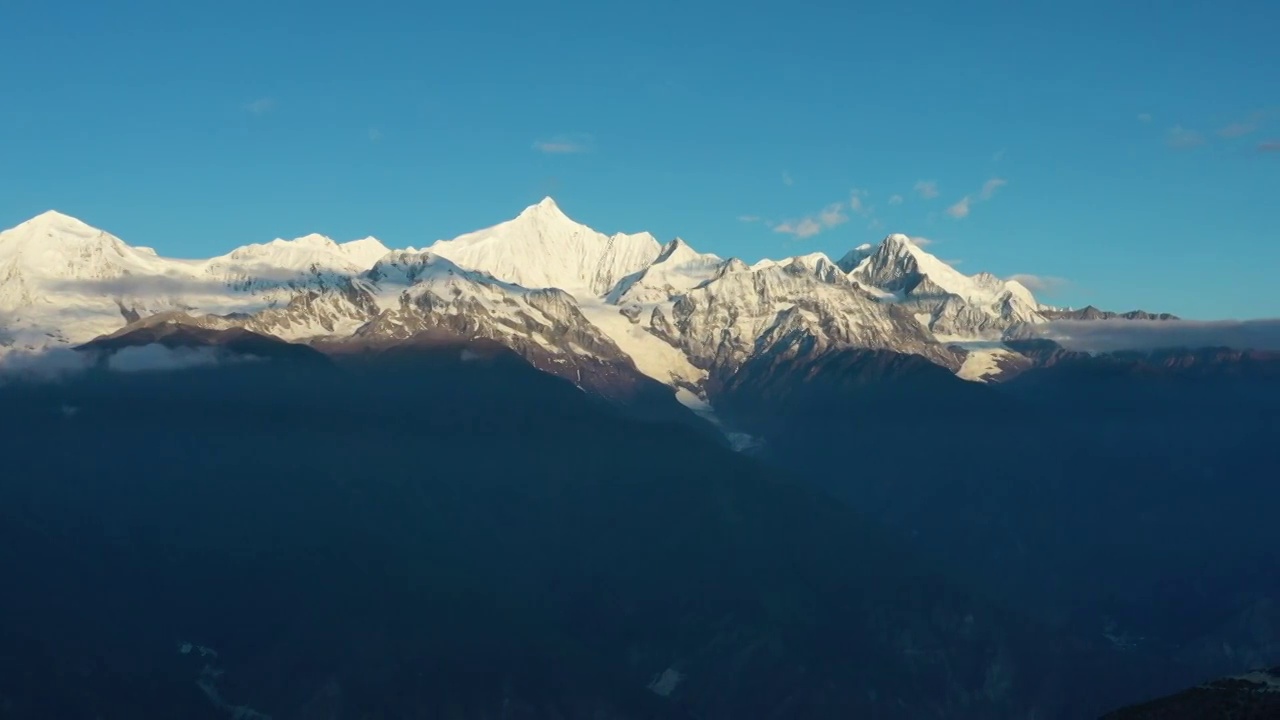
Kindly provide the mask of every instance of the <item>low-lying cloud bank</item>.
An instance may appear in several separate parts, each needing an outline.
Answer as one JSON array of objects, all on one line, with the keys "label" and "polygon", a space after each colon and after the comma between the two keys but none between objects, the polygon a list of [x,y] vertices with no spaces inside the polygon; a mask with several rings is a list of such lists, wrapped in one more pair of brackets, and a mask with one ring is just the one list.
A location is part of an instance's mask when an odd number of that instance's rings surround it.
[{"label": "low-lying cloud bank", "polygon": [[0,356],[0,381],[24,381],[43,382],[63,380],[95,368],[121,373],[168,371],[258,360],[253,356],[237,354],[215,347],[169,347],[159,344],[150,344],[109,351],[60,348],[37,352],[12,352]]},{"label": "low-lying cloud bank", "polygon": [[[48,292],[76,295],[99,295],[118,296],[131,299],[166,299],[175,297],[206,296],[226,297],[230,286],[224,281],[170,274],[150,276],[128,276],[116,278],[50,280],[42,286]],[[296,288],[313,277],[300,275],[297,271],[280,268],[254,266],[252,270],[253,282],[258,289]],[[319,273],[327,282],[337,285],[352,279],[356,275],[337,271],[327,271]]]},{"label": "low-lying cloud bank", "polygon": [[117,372],[138,372],[171,370],[214,365],[230,361],[238,361],[242,358],[211,347],[183,348],[171,348],[157,344],[128,347],[108,354],[105,359],[106,369]]},{"label": "low-lying cloud bank", "polygon": [[1025,325],[1010,333],[1010,339],[1049,339],[1069,350],[1085,352],[1114,352],[1128,350],[1152,350],[1174,348],[1226,347],[1241,350],[1280,351],[1280,319],[1237,321],[1138,320],[1109,319],[1105,320],[1058,320],[1036,325]]}]

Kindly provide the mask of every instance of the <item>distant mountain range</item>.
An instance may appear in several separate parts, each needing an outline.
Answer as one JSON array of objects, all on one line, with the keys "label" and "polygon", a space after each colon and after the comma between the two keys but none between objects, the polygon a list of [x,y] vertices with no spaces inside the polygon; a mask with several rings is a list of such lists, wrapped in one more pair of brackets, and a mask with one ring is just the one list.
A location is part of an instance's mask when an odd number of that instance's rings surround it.
[{"label": "distant mountain range", "polygon": [[688,406],[705,410],[713,389],[750,361],[851,348],[915,354],[971,380],[990,380],[1033,363],[1002,339],[1034,336],[1033,327],[1052,320],[1169,319],[1169,315],[1057,309],[1040,304],[1023,284],[984,273],[966,276],[931,255],[905,235],[889,235],[877,246],[862,245],[835,262],[819,253],[749,264],[698,252],[678,238],[664,245],[648,233],[606,235],[569,219],[549,197],[506,222],[419,249],[390,250],[373,237],[342,243],[317,235],[244,246],[205,261],[166,258],[60,213],[49,211],[0,234],[0,353],[30,353],[87,342],[137,321],[167,313],[180,313],[296,341],[335,344],[402,340],[427,331],[494,340],[517,351],[540,368],[606,394],[611,384],[631,386],[652,380],[675,389]]}]

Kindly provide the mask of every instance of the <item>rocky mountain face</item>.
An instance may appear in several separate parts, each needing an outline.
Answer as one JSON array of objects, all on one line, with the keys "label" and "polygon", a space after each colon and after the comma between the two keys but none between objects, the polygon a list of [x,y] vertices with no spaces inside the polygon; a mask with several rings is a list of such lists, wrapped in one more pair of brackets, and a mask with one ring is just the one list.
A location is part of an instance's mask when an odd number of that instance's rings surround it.
[{"label": "rocky mountain face", "polygon": [[895,234],[890,236],[850,272],[850,276],[872,288],[891,293],[937,335],[967,339],[998,336],[1013,324],[1043,322],[1039,307],[1029,290],[1016,281],[1003,281],[988,273],[966,276],[925,252],[905,235]]},{"label": "rocky mountain face", "polygon": [[647,317],[643,313],[637,318],[651,333],[681,348],[693,363],[726,378],[752,357],[782,354],[813,353],[834,345],[889,350],[926,356],[943,364],[956,361],[953,354],[933,339],[923,327],[898,306],[878,301],[823,257],[793,259],[784,263],[763,263],[752,268],[732,260],[719,269],[715,276],[666,302],[654,304]]}]

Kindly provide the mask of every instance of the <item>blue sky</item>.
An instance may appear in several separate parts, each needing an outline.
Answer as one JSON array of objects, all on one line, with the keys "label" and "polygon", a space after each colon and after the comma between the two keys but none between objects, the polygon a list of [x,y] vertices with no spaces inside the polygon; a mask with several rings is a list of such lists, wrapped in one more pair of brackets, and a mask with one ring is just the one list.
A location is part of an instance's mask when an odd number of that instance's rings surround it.
[{"label": "blue sky", "polygon": [[750,260],[822,250],[834,256],[893,231],[931,239],[930,250],[965,271],[1038,275],[1048,303],[1164,310],[1202,319],[1280,316],[1280,41],[1280,3],[1119,3],[903,2],[899,3],[501,2],[104,2],[8,0],[0,15],[0,227],[53,207],[165,254],[202,257],[250,242],[320,232],[342,240],[373,234],[392,246],[421,245],[503,220],[550,193],[570,215],[605,232],[649,230],[664,240],[679,234],[700,249]]}]

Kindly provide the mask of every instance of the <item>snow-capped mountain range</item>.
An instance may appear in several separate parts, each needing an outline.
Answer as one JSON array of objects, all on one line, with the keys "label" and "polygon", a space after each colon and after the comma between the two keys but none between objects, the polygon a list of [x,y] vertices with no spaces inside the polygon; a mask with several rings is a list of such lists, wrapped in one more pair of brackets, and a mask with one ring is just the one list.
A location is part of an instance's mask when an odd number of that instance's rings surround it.
[{"label": "snow-capped mountain range", "polygon": [[804,355],[838,347],[889,350],[923,356],[968,378],[980,379],[994,368],[990,347],[1015,326],[1045,322],[1052,309],[1039,304],[1025,286],[987,274],[963,275],[900,234],[889,235],[877,246],[860,246],[836,262],[819,253],[749,264],[699,252],[679,237],[664,245],[648,233],[605,235],[572,220],[548,197],[507,222],[418,249],[391,250],[373,237],[341,243],[319,235],[248,245],[207,260],[167,259],[59,212],[46,212],[0,234],[0,354],[81,344],[158,313],[209,314],[229,323],[292,341],[365,342],[405,339],[429,331],[496,340],[549,370],[580,382],[585,366],[626,366],[678,390],[688,399],[704,398],[708,384],[729,376],[747,360],[766,354]]}]

